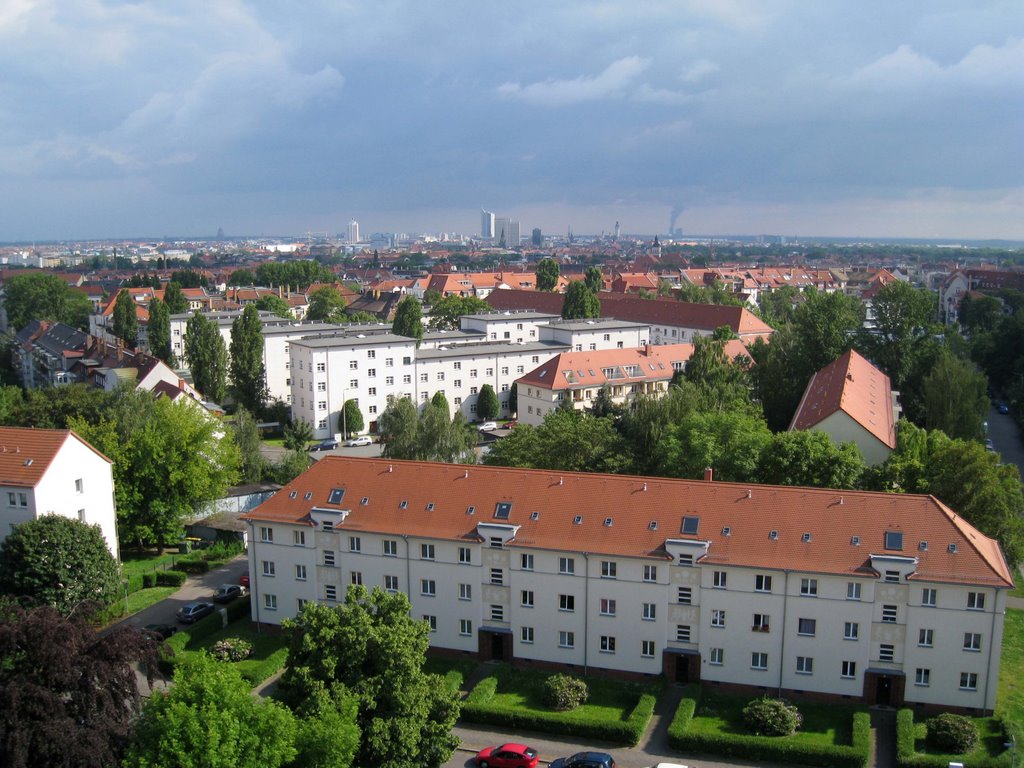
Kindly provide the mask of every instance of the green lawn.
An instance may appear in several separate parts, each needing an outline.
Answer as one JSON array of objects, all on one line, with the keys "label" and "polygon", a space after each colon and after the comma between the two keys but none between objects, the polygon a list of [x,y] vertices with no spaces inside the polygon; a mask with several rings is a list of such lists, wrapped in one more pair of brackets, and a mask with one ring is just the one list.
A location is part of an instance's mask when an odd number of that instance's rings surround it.
[{"label": "green lawn", "polygon": [[207,636],[197,640],[193,639],[188,628],[181,630],[167,642],[175,650],[175,659],[179,662],[186,659],[192,654],[201,650],[209,650],[217,641],[227,638],[241,638],[251,643],[253,647],[253,653],[249,659],[238,662],[223,662],[232,664],[253,687],[262,682],[282,668],[286,660],[288,637],[282,634],[257,633],[246,615]]},{"label": "green lawn", "polygon": [[993,717],[972,718],[978,730],[979,740],[974,750],[962,755],[948,755],[932,749],[926,744],[926,722],[915,722],[915,749],[917,753],[941,758],[940,762],[946,764],[950,762],[961,762],[967,765],[978,765],[1002,755],[1005,751],[1003,745],[1006,739],[1000,719]]},{"label": "green lawn", "polygon": [[460,690],[466,680],[478,666],[478,662],[470,659],[456,659],[440,657],[427,657],[423,668],[425,673],[443,676],[447,685],[453,690]]},{"label": "green lawn", "polygon": [[1024,611],[1017,609],[1007,609],[1005,618],[999,682],[998,686],[996,711],[1003,719],[1009,732],[1017,736],[1018,740],[1024,736]]},{"label": "green lawn", "polygon": [[143,610],[165,599],[176,591],[178,587],[154,587],[139,590],[128,595],[127,610],[123,598],[115,601],[98,615],[96,622],[102,627],[122,620],[126,617]]},{"label": "green lawn", "polygon": [[154,550],[148,550],[144,552],[130,551],[126,553],[122,551],[122,572],[125,578],[129,578],[147,573],[170,568],[176,559],[182,557],[176,550],[166,550],[161,556]]}]

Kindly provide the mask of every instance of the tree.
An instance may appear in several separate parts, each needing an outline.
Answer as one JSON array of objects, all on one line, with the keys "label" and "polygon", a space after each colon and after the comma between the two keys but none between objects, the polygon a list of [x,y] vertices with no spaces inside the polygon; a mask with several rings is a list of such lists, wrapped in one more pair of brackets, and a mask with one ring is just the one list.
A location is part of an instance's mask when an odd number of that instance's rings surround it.
[{"label": "tree", "polygon": [[665,451],[663,444],[671,425],[679,423],[700,406],[702,398],[696,386],[683,379],[671,384],[666,395],[658,399],[644,395],[636,396],[624,411],[618,423],[618,429],[623,438],[623,460],[631,472],[638,474],[656,474],[664,461]]},{"label": "tree", "polygon": [[536,282],[537,290],[542,291],[552,291],[556,288],[560,274],[559,264],[553,258],[544,258],[538,263],[536,271]]},{"label": "tree", "polygon": [[757,482],[761,455],[773,436],[761,416],[736,411],[694,412],[679,424],[668,425],[666,437],[660,443],[663,461],[658,473],[666,476],[698,479],[702,477],[705,468],[714,468],[715,479],[730,482]]},{"label": "tree", "polygon": [[313,321],[332,323],[342,322],[345,317],[344,309],[347,304],[338,289],[333,286],[325,286],[318,289],[311,294],[306,319]]},{"label": "tree", "polygon": [[285,447],[293,451],[304,452],[309,443],[313,440],[314,431],[311,424],[301,419],[295,419],[286,424],[283,430]]},{"label": "tree", "polygon": [[416,407],[408,397],[392,397],[378,421],[383,457],[393,459],[415,459],[418,454],[418,417]]},{"label": "tree", "polygon": [[77,383],[53,388],[29,390],[25,393],[24,401],[13,411],[11,425],[48,429],[68,429],[73,418],[79,418],[91,423],[97,423],[109,406],[113,397],[111,393],[88,384]]},{"label": "tree", "polygon": [[591,292],[596,295],[603,289],[604,285],[603,274],[599,266],[590,266],[585,271],[584,282]]},{"label": "tree", "polygon": [[241,268],[233,271],[228,278],[227,285],[232,287],[245,286],[254,286],[256,282],[256,277],[252,270],[245,268]]},{"label": "tree", "polygon": [[356,721],[362,735],[354,764],[362,766],[388,766],[392,768],[416,768],[439,765],[450,758],[459,741],[451,732],[459,713],[458,695],[437,676],[422,672],[428,645],[429,625],[410,616],[410,602],[404,593],[388,593],[377,587],[371,592],[361,585],[349,587],[343,605],[331,607],[310,601],[294,621],[285,622],[291,631],[287,666],[279,686],[283,700],[298,707],[309,698],[319,698],[339,686],[353,695],[358,703]]},{"label": "tree", "polygon": [[805,388],[813,372],[805,373],[803,364],[800,360],[800,341],[791,326],[784,326],[773,334],[770,343],[758,338],[748,349],[755,363],[748,372],[753,384],[754,395],[761,404],[768,426],[775,432],[787,429],[797,408]]},{"label": "tree", "polygon": [[263,358],[263,344],[262,327],[257,309],[251,303],[244,308],[242,314],[233,321],[231,329],[230,362],[231,389],[238,404],[256,414],[262,414],[269,395]]},{"label": "tree", "polygon": [[194,384],[207,400],[217,403],[221,402],[226,395],[227,353],[223,338],[215,322],[196,312],[187,322],[184,341],[184,351]]},{"label": "tree", "polygon": [[628,464],[624,443],[611,420],[606,418],[597,418],[571,408],[558,408],[547,414],[541,426],[521,425],[493,446],[482,463],[495,466],[510,466],[571,471],[604,472],[624,471]]},{"label": "tree", "polygon": [[100,527],[50,513],[17,525],[0,544],[0,591],[53,607],[63,615],[69,614],[80,602],[93,601],[100,606],[108,604],[119,592],[120,584],[117,563],[109,550]]},{"label": "tree", "polygon": [[859,300],[839,292],[825,293],[812,290],[805,293],[806,299],[797,309],[794,316],[794,327],[799,343],[799,372],[807,381],[812,374],[837,359],[851,347],[854,334],[861,328],[866,310]]},{"label": "tree", "polygon": [[424,304],[432,307],[443,299],[440,291],[434,288],[430,288],[424,292],[423,301]]},{"label": "tree", "polygon": [[774,434],[761,453],[757,472],[760,482],[765,484],[827,488],[856,488],[864,469],[864,462],[858,447],[852,441],[837,446],[826,433],[817,431],[796,431]]},{"label": "tree", "polygon": [[475,441],[474,429],[466,421],[461,411],[457,411],[455,417],[451,418],[449,404],[444,394],[437,391],[420,414],[417,430],[416,458],[428,461],[440,461],[450,463],[476,463],[472,448]]},{"label": "tree", "polygon": [[923,383],[925,422],[928,429],[940,429],[952,438],[978,439],[982,437],[984,419],[989,407],[986,378],[969,363],[944,350]]},{"label": "tree", "polygon": [[34,319],[50,319],[84,330],[89,328],[89,316],[92,310],[91,302],[86,295],[71,288],[63,279],[49,273],[31,271],[8,278],[4,285],[4,307],[10,327],[18,331]]},{"label": "tree", "polygon": [[750,407],[748,367],[749,361],[744,355],[738,360],[730,360],[725,351],[726,340],[720,337],[717,330],[716,335],[695,338],[693,352],[682,374],[685,379],[696,385],[704,400],[706,408],[719,411]]},{"label": "tree", "polygon": [[775,290],[761,292],[759,306],[762,317],[766,323],[776,328],[793,321],[795,313],[795,302],[800,293],[795,286],[785,285]]},{"label": "tree", "polygon": [[185,269],[183,270],[177,270],[171,273],[170,281],[176,283],[183,288],[198,288],[208,286],[208,279],[198,271],[191,269]]},{"label": "tree", "polygon": [[173,686],[165,693],[155,693],[143,708],[124,764],[125,768],[220,768],[228,766],[243,768],[276,768],[287,765],[296,757],[297,724],[294,715],[282,705],[271,700],[253,696],[249,685],[234,667],[217,661],[202,652],[176,668]]},{"label": "tree", "polygon": [[891,378],[894,388],[901,389],[914,366],[914,359],[919,350],[919,343],[926,335],[936,316],[936,301],[934,292],[912,288],[909,284],[897,280],[882,286],[872,300],[875,329],[873,333],[862,332],[860,345],[867,355]]},{"label": "tree", "polygon": [[363,431],[365,425],[363,416],[357,401],[353,399],[345,400],[342,410],[342,420],[343,432],[346,437],[351,434]]},{"label": "tree", "polygon": [[407,295],[398,303],[392,327],[392,333],[416,339],[418,346],[423,336],[423,328],[420,303],[415,297]]},{"label": "tree", "polygon": [[485,421],[493,419],[497,417],[500,410],[500,404],[496,394],[493,388],[490,384],[483,384],[478,393],[476,415],[481,421]]},{"label": "tree", "polygon": [[601,305],[597,297],[587,286],[583,281],[575,280],[568,284],[562,310],[562,318],[567,319],[580,319],[601,317]]},{"label": "tree", "polygon": [[187,312],[189,308],[189,303],[182,291],[181,285],[173,280],[171,280],[166,287],[164,295],[164,302],[167,304],[170,314],[183,314]]},{"label": "tree", "polygon": [[436,330],[458,330],[460,326],[460,316],[470,314],[493,311],[489,304],[476,296],[468,296],[464,297],[453,294],[442,299],[431,307],[430,316],[431,327]]},{"label": "tree", "polygon": [[147,325],[147,337],[150,350],[152,354],[172,367],[176,367],[177,362],[172,349],[170,327],[170,313],[166,304],[154,296],[149,305],[149,319]]},{"label": "tree", "polygon": [[10,602],[0,602],[0,647],[4,661],[0,666],[0,696],[4,713],[0,721],[0,763],[8,768],[105,768],[119,764],[141,704],[133,664],[142,662],[143,668],[156,669],[157,645],[137,631],[123,627],[101,635],[82,617],[65,618],[49,606],[26,610]]},{"label": "tree", "polygon": [[276,463],[272,465],[269,471],[270,479],[282,485],[289,483],[308,469],[313,461],[304,449],[302,450],[290,450]]},{"label": "tree", "polygon": [[113,311],[114,333],[117,337],[123,340],[132,348],[136,347],[138,336],[138,322],[135,302],[130,293],[127,289],[122,289],[118,294]]},{"label": "tree", "polygon": [[380,318],[373,314],[365,311],[359,310],[360,311],[347,312],[339,322],[342,324],[381,324]]},{"label": "tree", "polygon": [[261,447],[262,441],[259,427],[253,416],[243,408],[239,408],[234,415],[232,427],[234,437],[239,453],[239,472],[241,483],[257,483],[263,479],[267,471],[267,461],[261,453]]},{"label": "tree", "polygon": [[518,412],[518,389],[517,382],[513,382],[510,388],[507,404],[510,415],[516,416]]},{"label": "tree", "polygon": [[958,315],[960,323],[967,332],[971,334],[995,330],[1004,316],[1003,303],[997,298],[993,296],[982,295],[976,296],[969,293],[962,298]]},{"label": "tree", "polygon": [[683,282],[678,290],[678,299],[683,302],[694,303],[742,306],[746,303],[743,298],[730,291],[719,281],[715,281],[712,285],[697,285]]},{"label": "tree", "polygon": [[119,533],[122,541],[141,544],[148,542],[160,544],[176,541],[180,535],[183,519],[201,505],[220,497],[229,485],[236,483],[239,460],[237,447],[231,437],[223,435],[221,424],[199,406],[186,399],[175,401],[128,387],[118,390],[111,408],[95,426],[73,418],[70,425],[86,440],[113,461]]},{"label": "tree", "polygon": [[590,411],[593,416],[600,418],[617,416],[621,410],[619,406],[615,403],[609,385],[604,384],[598,391],[592,402]]},{"label": "tree", "polygon": [[270,312],[281,318],[290,318],[292,317],[288,303],[280,297],[274,294],[268,294],[261,297],[255,304],[257,310],[262,311]]}]

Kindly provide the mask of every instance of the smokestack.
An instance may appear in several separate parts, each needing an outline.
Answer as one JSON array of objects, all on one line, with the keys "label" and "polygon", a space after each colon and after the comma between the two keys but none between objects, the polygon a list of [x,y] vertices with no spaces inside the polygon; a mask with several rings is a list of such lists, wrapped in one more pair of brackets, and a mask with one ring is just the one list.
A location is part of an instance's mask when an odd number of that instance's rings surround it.
[{"label": "smokestack", "polygon": [[704,470],[704,482],[713,482],[713,468],[707,466]]}]

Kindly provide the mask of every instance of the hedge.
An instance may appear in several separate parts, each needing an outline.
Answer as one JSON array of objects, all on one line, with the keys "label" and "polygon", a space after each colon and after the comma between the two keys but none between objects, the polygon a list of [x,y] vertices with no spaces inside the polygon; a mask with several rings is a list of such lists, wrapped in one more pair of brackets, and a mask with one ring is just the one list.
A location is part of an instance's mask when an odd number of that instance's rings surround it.
[{"label": "hedge", "polygon": [[185,572],[177,570],[168,570],[158,572],[155,576],[155,586],[182,586],[185,582],[188,576]]},{"label": "hedge", "polygon": [[681,752],[697,752],[760,761],[842,768],[863,768],[868,762],[870,750],[870,717],[865,711],[853,714],[852,745],[819,745],[802,743],[792,738],[722,733],[691,733],[689,729],[697,707],[698,698],[694,696],[694,687],[690,686],[679,706],[668,729],[670,747]]},{"label": "hedge", "polygon": [[202,559],[181,559],[175,564],[175,568],[188,574],[202,574],[208,572],[211,566],[209,561]]},{"label": "hedge", "polygon": [[500,669],[496,674],[483,679],[469,694],[463,703],[461,717],[468,722],[503,726],[506,730],[521,729],[560,734],[572,737],[590,738],[631,745],[637,744],[642,736],[651,717],[656,703],[656,696],[650,693],[638,693],[638,701],[625,720],[613,721],[596,717],[585,719],[567,719],[564,712],[540,711],[523,708],[506,709],[490,706],[498,687],[498,675],[503,674]]},{"label": "hedge", "polygon": [[128,578],[126,587],[129,594],[139,591],[146,586],[143,579],[142,574],[134,574]]},{"label": "hedge", "polygon": [[261,683],[282,668],[286,664],[288,653],[288,647],[279,649],[263,660],[247,660],[236,663],[236,667],[244,679],[253,687]]},{"label": "hedge", "polygon": [[251,616],[251,596],[247,595],[243,598],[237,599],[227,605],[226,609],[228,621],[230,623],[247,616]]},{"label": "hedge", "polygon": [[146,573],[142,575],[143,588],[151,588],[157,586],[157,575],[154,571],[153,573]]},{"label": "hedge", "polygon": [[[916,743],[914,710],[904,707],[897,714],[896,742],[897,746],[897,765],[901,768],[947,768],[950,762],[964,762],[963,756],[952,755],[925,754],[916,752]],[[971,768],[1007,768],[1012,765],[1012,750],[1008,750],[996,758],[971,753],[970,764]]]}]

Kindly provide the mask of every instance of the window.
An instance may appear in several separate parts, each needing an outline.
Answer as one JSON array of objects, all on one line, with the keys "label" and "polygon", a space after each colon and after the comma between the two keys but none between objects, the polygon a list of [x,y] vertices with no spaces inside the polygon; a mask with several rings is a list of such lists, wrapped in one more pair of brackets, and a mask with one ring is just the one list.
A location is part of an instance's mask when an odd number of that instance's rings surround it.
[{"label": "window", "polygon": [[680,625],[676,625],[676,642],[685,643],[691,643],[691,625]]},{"label": "window", "polygon": [[269,527],[260,527],[260,541],[263,543],[273,543],[273,529]]},{"label": "window", "polygon": [[962,690],[977,691],[977,673],[962,673],[960,675],[960,681],[959,688]]},{"label": "window", "polygon": [[489,547],[492,548],[499,549],[503,548],[504,541],[499,535],[498,537],[489,537]]},{"label": "window", "polygon": [[385,378],[385,382],[386,386],[393,386],[394,384],[394,377],[392,376],[386,376]]},{"label": "window", "polygon": [[898,583],[900,579],[900,571],[886,570],[884,576],[884,581],[891,583]]},{"label": "window", "polygon": [[859,623],[855,622],[844,622],[844,631],[843,640],[859,640]]},{"label": "window", "polygon": [[350,536],[349,539],[349,552],[361,552],[361,541],[360,537]]},{"label": "window", "polygon": [[896,531],[886,531],[884,537],[884,545],[886,550],[903,550],[903,533]]},{"label": "window", "polygon": [[985,597],[984,593],[976,592],[969,592],[967,600],[967,609],[972,610],[984,610],[985,602]]},{"label": "window", "polygon": [[504,609],[502,605],[498,604],[491,604],[490,609],[490,617],[492,621],[503,622],[504,620]]},{"label": "window", "polygon": [[350,583],[354,585],[362,585],[363,583],[362,573],[357,571],[353,571],[350,575]]},{"label": "window", "polygon": [[613,561],[601,561],[601,577],[604,578],[613,579],[617,578],[617,564]]},{"label": "window", "polygon": [[919,638],[918,645],[922,647],[933,647],[933,636],[934,630],[929,628],[919,629]]},{"label": "window", "polygon": [[922,591],[922,596],[921,605],[927,607],[936,607],[936,595],[937,597],[936,589],[930,588],[924,588]]},{"label": "window", "polygon": [[657,582],[657,565],[643,565],[643,582]]},{"label": "window", "polygon": [[688,605],[692,603],[692,588],[688,587],[677,587],[677,602],[680,604],[684,604]]},{"label": "window", "polygon": [[817,596],[818,592],[818,584],[817,579],[813,578],[801,578],[800,592],[801,596]]},{"label": "window", "polygon": [[421,553],[420,558],[426,560],[435,560],[435,545],[431,544],[421,544]]},{"label": "window", "polygon": [[531,590],[521,590],[521,606],[526,607],[533,608],[535,604],[534,599],[534,592]]},{"label": "window", "polygon": [[264,576],[273,577],[276,573],[276,567],[274,561],[262,561],[262,571]]},{"label": "window", "polygon": [[716,609],[712,611],[711,622],[711,627],[725,628],[725,610]]},{"label": "window", "polygon": [[304,608],[308,600],[301,598],[297,598],[297,609],[300,613]]},{"label": "window", "polygon": [[724,649],[720,648],[711,648],[710,651],[709,663],[713,665],[722,665],[724,661]]},{"label": "window", "polygon": [[856,677],[856,661],[848,661],[844,660],[841,664],[841,677],[844,678],[851,679]]},{"label": "window", "polygon": [[84,508],[77,510],[77,515],[79,522],[85,522],[86,512]]},{"label": "window", "polygon": [[813,658],[811,657],[797,656],[796,661],[796,673],[799,674],[809,675],[813,674]]},{"label": "window", "polygon": [[[354,360],[350,360],[349,366],[350,370],[357,370],[358,368],[358,361]],[[319,370],[319,365],[322,365],[322,363],[317,365]]]},{"label": "window", "polygon": [[264,608],[267,610],[277,610],[277,596],[274,594],[264,594]]},{"label": "window", "polygon": [[559,574],[573,575],[575,571],[574,565],[575,563],[574,558],[560,557],[559,560]]},{"label": "window", "polygon": [[574,611],[575,602],[574,599],[574,595],[561,594],[559,597],[559,610],[564,611]]},{"label": "window", "polygon": [[460,636],[470,636],[472,633],[472,621],[467,619],[460,619],[460,630],[459,632]]},{"label": "window", "polygon": [[83,493],[83,478],[79,478],[75,480],[75,491],[78,495]]},{"label": "window", "polygon": [[399,580],[397,576],[391,575],[384,575],[384,587],[389,592],[397,592],[399,589]]},{"label": "window", "polygon": [[530,571],[534,570],[534,554],[528,554],[522,553],[520,559],[521,569],[526,571]]},{"label": "window", "polygon": [[305,532],[296,530],[297,531],[293,531],[293,544],[297,546],[305,546]]},{"label": "window", "polygon": [[925,687],[930,686],[930,669],[924,668],[917,668],[915,672],[915,685]]},{"label": "window", "polygon": [[816,634],[816,619],[804,618],[800,618],[798,621],[798,635],[813,636]]},{"label": "window", "polygon": [[642,620],[647,621],[652,621],[656,620],[656,603],[642,603]]},{"label": "window", "polygon": [[421,595],[425,596],[436,597],[436,582],[433,580],[425,579],[421,579]]},{"label": "window", "polygon": [[602,598],[600,601],[600,614],[606,616],[612,616],[616,615],[616,600],[612,599]]},{"label": "window", "polygon": [[611,636],[600,636],[600,652],[605,653],[615,653],[615,637]]},{"label": "window", "polygon": [[325,392],[326,390],[326,382],[320,381],[322,382],[317,382],[317,391],[320,392]]},{"label": "window", "polygon": [[307,569],[305,565],[297,564],[295,566],[295,576],[296,580],[307,581]]},{"label": "window", "polygon": [[472,564],[472,550],[467,547],[459,547],[459,564]]},{"label": "window", "polygon": [[332,550],[323,550],[322,554],[323,556],[323,565],[330,567],[334,567],[336,565],[335,560],[335,552]]},{"label": "window", "polygon": [[337,589],[335,585],[324,585],[324,591],[325,599],[333,601],[337,599]]},{"label": "window", "polygon": [[502,568],[498,567],[499,568],[490,568],[490,583],[493,585],[503,585],[503,572]]},{"label": "window", "polygon": [[424,615],[423,620],[427,622],[429,627],[430,632],[437,632],[437,617],[432,615]]},{"label": "window", "polygon": [[389,540],[385,539],[382,543],[384,556],[393,557],[397,557],[397,540]]},{"label": "window", "polygon": [[981,633],[965,633],[964,636],[963,650],[976,652],[981,651]]},{"label": "window", "polygon": [[887,623],[896,623],[898,610],[897,606],[887,604],[882,606],[882,622]]},{"label": "window", "polygon": [[848,582],[847,589],[847,600],[853,600],[857,601],[861,600],[861,583],[857,582]]},{"label": "window", "polygon": [[755,577],[755,591],[762,592],[772,592],[772,575],[758,574]]},{"label": "window", "polygon": [[566,631],[559,631],[559,647],[570,649],[575,647],[575,639],[574,632]]},{"label": "window", "polygon": [[386,367],[393,367],[394,363],[394,358],[385,358],[385,363]]},{"label": "window", "polygon": [[879,648],[879,661],[886,662],[893,662],[894,658],[895,646],[891,644],[886,644],[882,643]]},{"label": "window", "polygon": [[645,658],[653,658],[655,655],[656,646],[654,641],[648,640],[643,640],[641,644],[641,656]]},{"label": "window", "polygon": [[472,600],[472,585],[467,583],[459,583],[459,600]]},{"label": "window", "polygon": [[424,383],[428,381],[428,374],[426,373],[421,373],[419,379],[420,383]]},{"label": "window", "polygon": [[758,670],[767,670],[767,653],[763,652],[751,652],[751,668]]},{"label": "window", "polygon": [[723,571],[713,571],[713,588],[723,589],[726,588],[727,580],[727,573]]},{"label": "window", "polygon": [[521,642],[525,644],[534,644],[534,627],[523,626],[521,629]]},{"label": "window", "polygon": [[686,567],[692,567],[693,563],[693,558],[692,554],[679,554],[678,564],[681,566]]},{"label": "window", "polygon": [[768,632],[770,628],[770,617],[766,614],[756,613],[753,614],[752,631],[759,632]]}]

